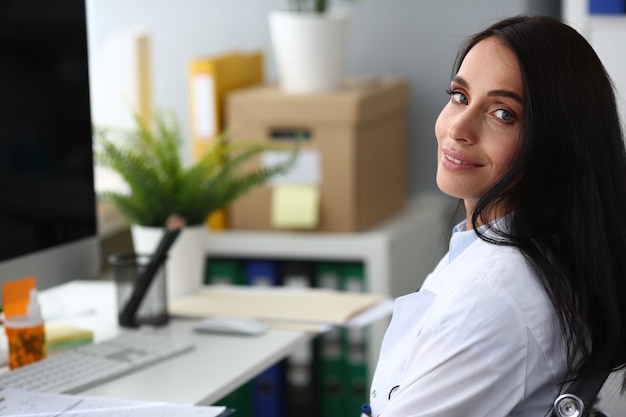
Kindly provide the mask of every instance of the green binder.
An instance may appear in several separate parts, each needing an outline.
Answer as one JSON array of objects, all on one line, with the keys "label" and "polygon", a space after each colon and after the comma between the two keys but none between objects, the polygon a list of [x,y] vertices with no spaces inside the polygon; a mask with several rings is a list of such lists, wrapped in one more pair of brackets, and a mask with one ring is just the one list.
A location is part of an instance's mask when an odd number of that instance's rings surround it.
[{"label": "green binder", "polygon": [[[368,368],[367,364],[368,358],[368,333],[369,331],[367,327],[354,328],[342,328],[342,337],[344,360],[344,370],[345,374],[344,379],[347,391],[344,403],[344,410],[345,415],[355,415],[358,411],[363,403],[368,402]],[[343,265],[340,284],[341,290],[351,292],[367,292],[365,270],[363,263],[347,263]]]},{"label": "green binder", "polygon": [[[239,259],[221,258],[207,258],[205,269],[205,284],[219,284],[240,285],[244,285],[244,276],[242,263]],[[251,382],[248,382],[215,403],[218,405],[225,406],[229,409],[234,409],[236,417],[253,417],[252,402],[252,387]]]},{"label": "green binder", "polygon": [[224,406],[228,409],[234,409],[236,417],[253,417],[252,402],[252,386],[250,381],[216,402],[216,405],[220,406]]},{"label": "green binder", "polygon": [[239,259],[219,258],[207,258],[205,268],[205,284],[218,284],[241,285],[245,285],[245,276],[242,263]]},{"label": "green binder", "polygon": [[[315,341],[314,347],[318,372],[318,386],[317,393],[319,397],[319,415],[326,417],[344,417],[345,403],[346,390],[342,333],[341,328],[337,327],[318,337]],[[341,275],[341,263],[329,262],[320,262],[315,265],[315,286],[322,288],[340,289]]]},{"label": "green binder", "polygon": [[[285,417],[319,417],[319,402],[316,392],[318,385],[316,379],[318,370],[316,366],[313,343],[308,343],[303,345],[296,351],[285,359]],[[313,286],[314,277],[313,262],[290,260],[281,262],[280,269],[280,281],[282,285],[294,288],[307,288]]]}]

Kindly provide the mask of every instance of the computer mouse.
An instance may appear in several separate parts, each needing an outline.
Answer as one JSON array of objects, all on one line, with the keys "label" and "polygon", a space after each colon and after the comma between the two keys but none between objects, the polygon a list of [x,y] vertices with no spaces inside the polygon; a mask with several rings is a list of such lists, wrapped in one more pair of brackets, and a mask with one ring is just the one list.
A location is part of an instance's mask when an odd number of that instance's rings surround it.
[{"label": "computer mouse", "polygon": [[237,335],[258,336],[264,334],[267,330],[267,325],[258,319],[239,317],[212,317],[200,321],[192,326],[193,331],[197,333],[217,333]]}]

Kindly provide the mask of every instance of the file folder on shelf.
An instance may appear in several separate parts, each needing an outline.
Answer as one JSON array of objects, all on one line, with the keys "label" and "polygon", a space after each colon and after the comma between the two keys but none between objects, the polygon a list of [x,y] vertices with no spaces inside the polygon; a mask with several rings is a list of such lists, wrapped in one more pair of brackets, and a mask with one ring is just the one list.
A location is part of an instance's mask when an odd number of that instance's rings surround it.
[{"label": "file folder on shelf", "polygon": [[[283,417],[284,413],[284,396],[283,361],[268,368],[260,374],[252,379],[251,383],[252,387],[252,413],[254,417],[263,417],[268,416]],[[274,286],[279,285],[279,274],[277,262],[269,260],[251,261],[245,263],[245,275],[248,284],[254,286]]]},{"label": "file folder on shelf", "polygon": [[266,287],[279,285],[279,274],[277,262],[266,260],[268,261],[263,260],[255,261],[252,260],[245,263],[245,273],[247,284],[253,286],[266,286]]},{"label": "file folder on shelf", "polygon": [[251,383],[252,389],[252,415],[255,417],[285,417],[283,402],[284,397],[283,366],[284,360],[270,367],[254,378]]},{"label": "file folder on shelf", "polygon": [[[318,365],[318,375],[317,391],[321,416],[330,417],[339,417],[352,414],[345,414],[344,398],[347,393],[345,379],[345,365],[343,352],[342,331],[340,327],[334,327],[328,332],[318,337],[315,341],[315,347],[316,361]],[[341,277],[341,263],[321,262],[315,265],[315,287],[339,290]]]},{"label": "file folder on shelf", "polygon": [[[344,360],[344,369],[345,375],[344,380],[347,386],[347,390],[344,404],[346,415],[353,414],[355,410],[360,409],[361,405],[368,401],[367,382],[368,375],[367,362],[368,352],[367,339],[368,327],[347,327],[342,330],[342,337]],[[342,267],[341,282],[340,286],[343,291],[363,293],[367,291],[366,285],[364,265],[361,263],[347,263]]]},{"label": "file folder on shelf", "polygon": [[253,417],[252,408],[252,383],[248,382],[216,402],[231,410],[235,410],[235,415],[238,417]]},{"label": "file folder on shelf", "polygon": [[247,284],[241,263],[241,261],[234,259],[208,258],[207,257],[205,269],[205,284],[215,284],[238,285],[245,285]]},{"label": "file folder on shelf", "polygon": [[[303,345],[291,355],[284,360],[285,402],[285,414],[289,417],[318,417],[318,399],[316,395],[316,370],[312,342]],[[313,263],[302,261],[286,261],[281,263],[280,272],[282,285],[287,287],[302,288],[313,286]]]},{"label": "file folder on shelf", "polygon": [[[259,52],[247,53],[236,51],[226,53],[194,58],[189,63],[188,67],[190,111],[191,115],[191,132],[193,157],[197,158],[205,152],[213,140],[219,136],[226,128],[224,111],[226,97],[229,92],[239,88],[260,84],[264,81],[263,53]],[[207,221],[209,226],[212,230],[221,230],[227,227],[226,209],[213,212]]]},{"label": "file folder on shelf", "polygon": [[189,78],[191,121],[191,131],[193,143],[193,152],[194,158],[202,155],[209,145],[225,128],[224,105],[227,94],[233,90],[262,83],[264,81],[263,56],[261,52],[247,53],[236,51],[226,53],[195,58],[190,61],[188,70]]},{"label": "file folder on shelf", "polygon": [[[205,279],[205,284],[240,285],[244,285],[245,281],[240,261],[235,259],[207,258],[206,262]],[[221,399],[219,403],[225,406],[229,409],[234,409],[238,417],[253,417],[251,400],[252,398],[252,384],[248,382]]]}]

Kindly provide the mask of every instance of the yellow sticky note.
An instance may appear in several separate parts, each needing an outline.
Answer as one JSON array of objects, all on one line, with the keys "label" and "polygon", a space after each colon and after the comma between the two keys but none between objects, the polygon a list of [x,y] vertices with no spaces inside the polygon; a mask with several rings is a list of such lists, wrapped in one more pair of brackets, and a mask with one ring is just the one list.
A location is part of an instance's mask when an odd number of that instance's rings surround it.
[{"label": "yellow sticky note", "polygon": [[45,326],[45,338],[48,351],[53,351],[65,349],[93,342],[93,331],[67,324],[53,324]]},{"label": "yellow sticky note", "polygon": [[319,222],[319,208],[320,192],[318,186],[314,185],[305,185],[285,184],[272,187],[271,216],[271,222],[273,227],[280,228],[306,228],[311,229],[316,227]]}]

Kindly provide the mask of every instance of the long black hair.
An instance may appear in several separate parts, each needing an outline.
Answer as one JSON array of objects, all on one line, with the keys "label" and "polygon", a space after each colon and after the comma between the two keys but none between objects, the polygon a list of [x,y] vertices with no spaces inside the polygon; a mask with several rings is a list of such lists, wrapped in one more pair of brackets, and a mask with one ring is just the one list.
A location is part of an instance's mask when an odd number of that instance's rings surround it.
[{"label": "long black hair", "polygon": [[515,246],[523,253],[552,302],[567,344],[568,376],[597,374],[626,367],[626,154],[612,82],[601,62],[588,42],[577,31],[555,19],[541,16],[518,16],[503,20],[470,38],[459,52],[455,67],[456,72],[470,49],[484,38],[496,37],[516,55],[521,70],[523,87],[523,116],[520,146],[508,172],[479,199],[472,217],[474,231],[479,223],[487,224],[493,210],[504,208],[508,212],[514,212],[506,230],[498,230],[496,239],[478,233],[482,239],[498,244]]}]

